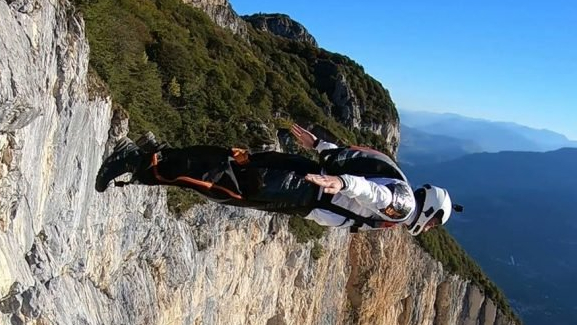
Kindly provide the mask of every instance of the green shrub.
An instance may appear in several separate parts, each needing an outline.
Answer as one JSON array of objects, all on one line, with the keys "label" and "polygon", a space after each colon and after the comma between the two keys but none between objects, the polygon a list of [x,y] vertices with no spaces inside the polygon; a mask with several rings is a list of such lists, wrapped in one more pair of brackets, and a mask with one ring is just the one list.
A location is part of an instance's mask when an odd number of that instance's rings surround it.
[{"label": "green shrub", "polygon": [[324,254],[324,250],[322,245],[316,241],[315,240],[312,248],[311,251],[311,257],[314,259],[312,260],[317,260],[321,258]]},{"label": "green shrub", "polygon": [[[114,103],[128,111],[131,117],[130,125],[132,138],[150,129],[160,138],[175,146],[198,144],[253,147],[270,140],[268,135],[252,131],[250,126],[265,123],[274,132],[276,124],[286,126],[286,121],[321,125],[332,132],[346,143],[364,145],[383,151],[390,145],[381,137],[367,131],[351,130],[324,112],[335,107],[331,99],[339,74],[343,74],[365,110],[361,117],[364,122],[383,124],[398,121],[396,109],[388,92],[378,81],[366,74],[363,68],[348,57],[306,44],[281,38],[248,27],[250,42],[246,42],[213,24],[206,14],[178,0],[75,0],[84,15],[87,36],[91,50],[90,57],[91,85],[98,85],[98,92],[110,92]],[[433,256],[443,262],[450,271],[473,279],[505,310],[512,314],[502,294],[447,233],[439,231],[421,236],[420,242]],[[300,243],[323,237],[324,229],[313,222],[298,218],[291,218],[289,223],[291,231]],[[168,188],[168,202],[171,210],[176,213],[184,211],[201,199],[188,190]],[[322,250],[315,242],[314,256],[320,257]],[[277,121],[272,117],[282,115],[283,121]]]},{"label": "green shrub", "polygon": [[480,267],[464,250],[446,230],[442,228],[435,228],[416,237],[418,244],[434,258],[442,263],[449,272],[470,280],[476,285],[490,298],[494,301],[498,308],[502,310],[505,314],[520,325],[521,321],[510,306],[502,291],[490,280]]},{"label": "green shrub", "polygon": [[291,217],[289,220],[289,230],[295,237],[298,243],[305,243],[312,240],[316,240],[322,238],[326,231],[325,228],[312,221],[297,217]]},{"label": "green shrub", "polygon": [[167,187],[167,203],[170,211],[174,214],[179,215],[188,210],[195,204],[198,203],[205,202],[205,199],[200,196],[193,191],[189,189],[182,188],[176,187]]}]

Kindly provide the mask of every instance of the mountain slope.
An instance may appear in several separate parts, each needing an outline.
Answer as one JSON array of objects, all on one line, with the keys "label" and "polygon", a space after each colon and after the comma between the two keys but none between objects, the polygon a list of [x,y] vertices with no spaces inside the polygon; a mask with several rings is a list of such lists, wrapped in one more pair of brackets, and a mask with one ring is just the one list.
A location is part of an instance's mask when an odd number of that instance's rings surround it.
[{"label": "mountain slope", "polygon": [[480,151],[495,152],[507,150],[524,151],[545,151],[558,149],[564,147],[577,147],[577,142],[568,140],[565,136],[548,130],[540,130],[508,122],[494,122],[482,119],[466,117],[450,113],[436,113],[401,110],[401,117],[402,123],[408,126],[431,134],[448,136],[477,143],[481,147]]},{"label": "mountain slope", "polygon": [[[84,6],[89,41],[92,47],[91,65],[109,86],[115,102],[125,108],[131,115],[134,131],[138,133],[145,129],[152,129],[161,137],[175,144],[205,143],[252,146],[263,142],[263,135],[244,132],[249,124],[273,123],[276,117],[290,117],[306,124],[313,123],[323,125],[342,137],[377,146],[387,151],[398,146],[398,116],[388,92],[358,65],[347,57],[318,48],[310,44],[274,36],[270,33],[248,28],[250,43],[216,26],[201,12],[176,0],[148,1],[141,2],[127,1],[120,4],[114,1],[104,0]],[[356,129],[353,133],[336,121]]]},{"label": "mountain slope", "polygon": [[570,279],[577,273],[577,264],[571,257],[577,255],[577,248],[573,233],[577,228],[573,211],[574,202],[577,197],[577,179],[573,176],[577,171],[577,149],[567,148],[545,153],[523,152],[510,152],[473,154],[444,163],[410,167],[406,169],[407,175],[414,182],[431,182],[448,188],[455,202],[465,205],[465,214],[455,216],[448,226],[450,231],[483,268],[505,291],[527,324],[542,324],[546,322],[557,324],[573,324],[577,319],[577,314],[573,308],[572,295],[577,288]]},{"label": "mountain slope", "polygon": [[467,154],[482,151],[481,146],[471,140],[464,140],[447,136],[432,134],[401,124],[401,141],[398,155],[400,163],[405,164],[425,164],[451,160],[455,158],[463,156]]},{"label": "mountain slope", "polygon": [[512,130],[522,135],[528,139],[535,142],[539,144],[542,150],[554,150],[563,147],[570,147],[574,148],[577,147],[577,141],[569,140],[566,136],[549,130],[543,129],[537,129],[528,127],[514,123],[506,122],[495,122],[499,125]]},{"label": "mountain slope", "polygon": [[[313,242],[299,243],[282,216],[203,203],[179,213],[170,212],[167,191],[162,187],[129,186],[112,188],[102,194],[94,192],[94,178],[102,159],[109,153],[117,140],[127,134],[129,121],[134,133],[150,128],[175,144],[202,141],[225,144],[235,140],[259,144],[268,139],[264,125],[273,129],[274,123],[251,111],[255,120],[242,120],[248,109],[267,108],[266,114],[280,103],[258,101],[274,98],[273,85],[288,85],[295,95],[313,93],[304,103],[314,102],[314,89],[297,89],[268,67],[292,62],[308,71],[295,53],[275,52],[281,63],[249,53],[240,61],[233,45],[241,46],[242,36],[233,36],[215,26],[204,14],[174,1],[103,1],[83,3],[98,10],[84,12],[89,33],[101,33],[90,38],[92,72],[88,65],[89,48],[84,33],[84,19],[68,2],[36,1],[0,2],[0,42],[10,50],[0,52],[0,319],[3,324],[275,324],[336,324],[352,322],[399,324],[467,323],[508,324],[513,322],[480,289],[463,278],[450,274],[400,230],[351,237],[345,230],[330,231],[320,239],[321,253]],[[325,116],[317,117],[344,137],[377,142],[394,152],[395,126],[379,126],[378,116],[396,116],[396,111],[375,111],[358,121],[360,129],[352,131]],[[369,94],[381,102],[386,92],[368,77],[346,75],[334,83],[344,97],[329,109],[355,122],[357,105],[345,105],[353,94],[359,101]],[[256,84],[235,82],[244,76],[237,64],[267,79],[261,85],[265,93],[260,97]],[[295,118],[316,117],[315,108],[299,105],[284,108]],[[350,93],[345,86],[345,80],[368,88]],[[263,36],[262,41],[277,49],[276,39]],[[255,106],[242,101],[248,89]],[[350,71],[363,70],[354,65],[341,68]],[[290,82],[307,78],[294,74]],[[196,47],[199,52],[189,53],[187,46]],[[329,68],[322,76],[333,77]],[[221,5],[227,1],[207,1]],[[384,137],[373,134],[380,129]],[[181,44],[182,36],[190,42]],[[335,60],[350,60],[331,56]]]}]

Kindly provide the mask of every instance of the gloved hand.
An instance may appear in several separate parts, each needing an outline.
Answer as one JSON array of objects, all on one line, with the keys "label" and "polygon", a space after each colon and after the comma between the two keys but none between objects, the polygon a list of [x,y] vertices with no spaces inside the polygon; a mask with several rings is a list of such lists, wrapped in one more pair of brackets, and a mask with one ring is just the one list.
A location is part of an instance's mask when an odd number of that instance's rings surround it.
[{"label": "gloved hand", "polygon": [[325,175],[311,174],[307,174],[304,179],[319,186],[324,187],[324,193],[335,194],[339,192],[344,186],[343,180],[337,176]]},{"label": "gloved hand", "polygon": [[317,139],[317,137],[313,134],[307,130],[298,125],[299,124],[294,123],[291,127],[291,132],[295,137],[298,141],[299,144],[306,149],[314,149],[314,144]]}]

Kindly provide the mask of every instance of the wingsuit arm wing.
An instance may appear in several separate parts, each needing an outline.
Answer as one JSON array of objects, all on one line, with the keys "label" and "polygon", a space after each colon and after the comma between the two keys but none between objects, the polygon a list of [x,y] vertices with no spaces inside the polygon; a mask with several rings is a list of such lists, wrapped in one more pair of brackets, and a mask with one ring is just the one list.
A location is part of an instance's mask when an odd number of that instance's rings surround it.
[{"label": "wingsuit arm wing", "polygon": [[385,208],[392,202],[392,193],[386,186],[375,183],[363,177],[350,175],[339,175],[344,184],[344,186],[339,193],[348,197],[355,199],[365,207],[379,214],[380,210]]},{"label": "wingsuit arm wing", "polygon": [[335,144],[325,141],[321,139],[317,139],[315,142],[314,147],[315,150],[320,153],[321,152],[324,150],[331,149],[335,149],[339,147]]}]

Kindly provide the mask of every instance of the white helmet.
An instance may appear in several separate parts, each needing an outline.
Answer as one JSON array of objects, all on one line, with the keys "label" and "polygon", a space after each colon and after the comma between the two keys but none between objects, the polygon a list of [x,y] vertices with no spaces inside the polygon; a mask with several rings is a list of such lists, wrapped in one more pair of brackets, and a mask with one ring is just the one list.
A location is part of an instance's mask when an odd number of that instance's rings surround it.
[{"label": "white helmet", "polygon": [[414,192],[417,203],[417,213],[419,213],[415,220],[409,225],[408,229],[411,235],[415,236],[421,233],[429,221],[435,218],[439,219],[441,224],[445,224],[448,220],[451,214],[452,204],[449,194],[445,189],[426,184]]}]

